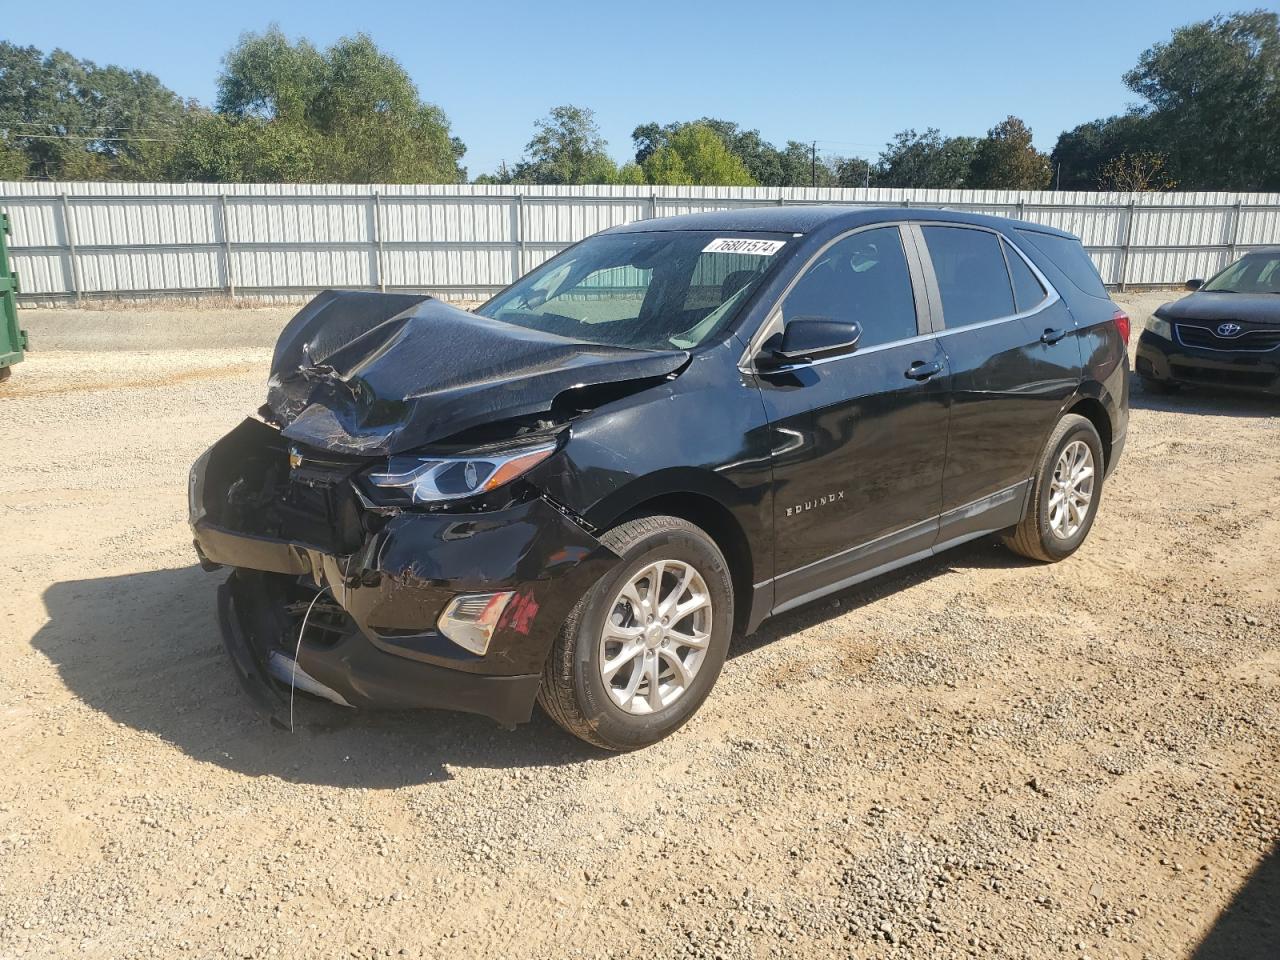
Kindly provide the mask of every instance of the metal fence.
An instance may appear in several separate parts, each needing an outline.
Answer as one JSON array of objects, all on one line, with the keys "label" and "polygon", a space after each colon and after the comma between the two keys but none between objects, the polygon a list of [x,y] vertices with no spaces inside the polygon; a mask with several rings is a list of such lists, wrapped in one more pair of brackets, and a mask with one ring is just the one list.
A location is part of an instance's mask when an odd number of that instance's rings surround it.
[{"label": "metal fence", "polygon": [[256,185],[0,182],[0,207],[13,221],[12,255],[22,280],[21,302],[26,305],[167,296],[295,297],[331,287],[428,292],[451,298],[485,298],[573,242],[606,227],[650,217],[747,206],[824,203],[942,207],[1017,218],[1058,227],[1081,236],[1107,284],[1120,287],[1165,285],[1212,274],[1243,252],[1280,242],[1280,194],[1185,193],[1149,194],[890,189],[633,187],[526,187],[466,185]]}]

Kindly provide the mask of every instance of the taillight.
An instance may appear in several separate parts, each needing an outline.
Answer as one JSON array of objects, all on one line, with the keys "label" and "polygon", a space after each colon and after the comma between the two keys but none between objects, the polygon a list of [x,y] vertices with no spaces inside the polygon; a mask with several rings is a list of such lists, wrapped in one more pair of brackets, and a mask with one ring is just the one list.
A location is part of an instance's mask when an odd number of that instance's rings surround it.
[{"label": "taillight", "polygon": [[1125,344],[1129,343],[1131,328],[1131,320],[1127,313],[1117,307],[1112,318]]}]

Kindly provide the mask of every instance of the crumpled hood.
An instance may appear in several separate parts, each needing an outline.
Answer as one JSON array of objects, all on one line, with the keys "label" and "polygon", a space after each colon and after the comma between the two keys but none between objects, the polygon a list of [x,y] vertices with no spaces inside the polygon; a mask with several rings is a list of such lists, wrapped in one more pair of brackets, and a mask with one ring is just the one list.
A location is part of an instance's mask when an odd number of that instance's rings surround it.
[{"label": "crumpled hood", "polygon": [[1201,320],[1214,322],[1231,321],[1268,322],[1280,326],[1280,294],[1236,294],[1228,293],[1196,292],[1176,301],[1162,305],[1157,312],[1161,318],[1173,320]]},{"label": "crumpled hood", "polygon": [[428,297],[327,290],[311,301],[285,328],[276,344],[266,403],[281,424],[285,438],[338,454],[376,456],[407,451],[487,423],[546,412],[562,393],[584,385],[609,384],[663,377],[680,369],[689,357],[684,351],[652,351],[588,344],[478,316]]}]

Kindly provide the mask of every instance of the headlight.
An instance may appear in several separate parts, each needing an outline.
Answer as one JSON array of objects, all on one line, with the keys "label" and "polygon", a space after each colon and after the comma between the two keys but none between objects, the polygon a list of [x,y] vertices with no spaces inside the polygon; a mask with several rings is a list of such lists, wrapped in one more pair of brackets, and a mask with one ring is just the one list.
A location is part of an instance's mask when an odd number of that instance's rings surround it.
[{"label": "headlight", "polygon": [[416,503],[437,503],[470,497],[493,490],[524,474],[550,456],[556,448],[555,442],[456,457],[394,456],[390,458],[386,468],[366,473],[366,479],[373,488],[391,493],[393,499]]},{"label": "headlight", "polygon": [[1146,321],[1145,329],[1158,336],[1172,341],[1173,337],[1171,324],[1166,320],[1153,315]]}]

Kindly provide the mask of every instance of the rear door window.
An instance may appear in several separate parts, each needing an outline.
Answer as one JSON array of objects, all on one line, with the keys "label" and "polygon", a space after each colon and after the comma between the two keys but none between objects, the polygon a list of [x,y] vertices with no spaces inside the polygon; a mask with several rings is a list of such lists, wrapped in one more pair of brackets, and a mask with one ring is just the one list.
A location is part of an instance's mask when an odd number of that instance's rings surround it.
[{"label": "rear door window", "polygon": [[1024,259],[1019,254],[1016,250],[1002,240],[1008,266],[1013,285],[1016,306],[1019,313],[1030,311],[1048,296],[1044,288]]},{"label": "rear door window", "polygon": [[863,331],[859,343],[860,348],[912,338],[918,335],[915,301],[908,267],[898,226],[864,230],[839,240],[821,253],[787,295],[782,305],[784,323],[801,316],[859,322]]},{"label": "rear door window", "polygon": [[933,266],[942,302],[945,326],[950,329],[1010,316],[1016,313],[1010,277],[997,235],[988,231],[959,227],[924,226],[922,230]]},{"label": "rear door window", "polygon": [[1075,286],[1085,293],[1095,297],[1104,298],[1108,296],[1104,285],[1095,265],[1079,240],[1072,238],[1026,230],[1018,230],[1017,234],[1047,255]]}]

